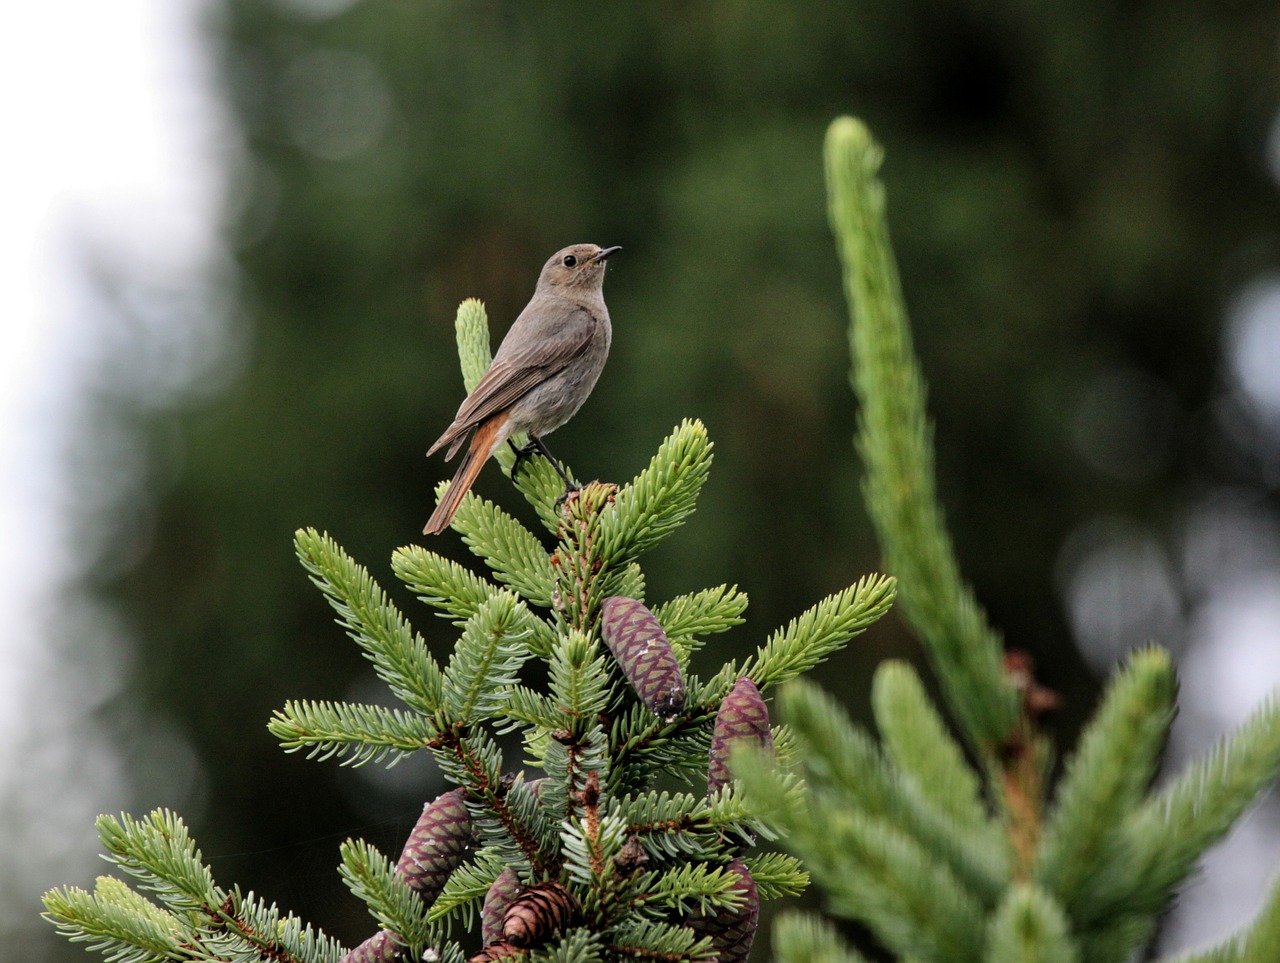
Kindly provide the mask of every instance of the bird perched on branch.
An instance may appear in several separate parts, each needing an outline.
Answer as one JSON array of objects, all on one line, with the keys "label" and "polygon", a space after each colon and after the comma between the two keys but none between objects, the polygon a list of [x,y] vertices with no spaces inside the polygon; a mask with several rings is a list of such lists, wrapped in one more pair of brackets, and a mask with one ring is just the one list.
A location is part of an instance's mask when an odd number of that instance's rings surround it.
[{"label": "bird perched on branch", "polygon": [[602,291],[607,259],[622,248],[602,248],[593,244],[576,244],[557,252],[543,266],[533,297],[510,328],[484,375],[461,405],[452,424],[428,451],[428,456],[447,444],[446,459],[452,459],[470,435],[470,442],[453,479],[425,527],[424,534],[436,534],[446,529],[486,460],[515,433],[526,432],[530,442],[517,455],[540,453],[549,460],[564,480],[567,494],[577,488],[541,438],[569,420],[589,396],[607,359],[611,341],[611,324]]}]

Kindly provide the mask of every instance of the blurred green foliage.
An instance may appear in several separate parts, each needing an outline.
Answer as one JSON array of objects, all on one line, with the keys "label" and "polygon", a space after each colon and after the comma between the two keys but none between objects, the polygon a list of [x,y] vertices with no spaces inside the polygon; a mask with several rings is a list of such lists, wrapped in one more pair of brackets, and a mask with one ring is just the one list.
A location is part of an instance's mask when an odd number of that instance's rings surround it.
[{"label": "blurred green foliage", "polygon": [[[750,619],[723,644],[743,646],[879,563],[859,495],[842,291],[822,193],[821,136],[834,115],[857,112],[886,146],[890,222],[938,432],[940,489],[963,568],[1010,645],[1031,650],[1044,680],[1069,698],[1060,724],[1072,730],[1093,701],[1093,683],[1073,652],[1053,583],[1054,557],[1072,526],[1102,510],[1160,517],[1184,486],[1206,475],[1203,412],[1213,394],[1222,304],[1239,284],[1280,260],[1280,204],[1262,150],[1276,104],[1276,6],[1265,2],[891,2],[563,4],[537,0],[364,0],[327,17],[303,0],[223,0],[208,11],[219,82],[245,139],[232,164],[225,235],[238,264],[243,371],[225,394],[181,412],[182,459],[161,489],[154,537],[137,565],[101,588],[132,616],[143,650],[133,691],[195,744],[206,772],[196,800],[143,798],[135,808],[169,804],[188,813],[218,871],[355,942],[369,926],[333,871],[343,835],[401,840],[432,790],[431,777],[383,795],[357,775],[282,755],[264,724],[286,698],[342,698],[369,672],[292,560],[290,534],[303,525],[328,530],[357,557],[373,561],[420,537],[435,485],[452,467],[422,456],[463,398],[451,327],[459,301],[484,298],[498,338],[526,301],[545,256],[569,242],[623,244],[605,286],[615,329],[613,355],[592,400],[548,444],[582,479],[628,480],[682,417],[703,418],[716,445],[716,466],[692,524],[648,563],[652,602],[706,583],[735,582],[751,595]],[[1071,416],[1086,385],[1115,368],[1141,371],[1169,389],[1179,406],[1173,444],[1156,470],[1122,481],[1090,470],[1070,441]],[[829,685],[865,711],[870,666],[889,653],[917,653],[902,624],[888,622],[832,664]],[[492,465],[476,489],[531,522],[524,502]],[[430,546],[463,558],[457,536],[447,532]]]}]

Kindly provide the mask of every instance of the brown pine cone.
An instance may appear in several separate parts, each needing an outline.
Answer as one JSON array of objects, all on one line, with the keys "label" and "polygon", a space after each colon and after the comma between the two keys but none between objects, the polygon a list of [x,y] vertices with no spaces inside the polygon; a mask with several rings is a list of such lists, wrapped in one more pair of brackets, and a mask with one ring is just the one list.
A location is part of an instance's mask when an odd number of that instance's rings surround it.
[{"label": "brown pine cone", "polygon": [[580,906],[577,899],[560,882],[545,882],[526,888],[507,909],[503,923],[503,938],[514,946],[524,948],[540,945],[570,926],[580,914]]},{"label": "brown pine cone", "polygon": [[686,923],[700,936],[710,936],[720,963],[740,963],[747,959],[755,934],[758,923],[760,901],[757,888],[746,866],[737,858],[725,866],[739,876],[739,882],[732,887],[743,896],[743,903],[737,911],[723,908],[706,913],[696,912],[687,916]]}]

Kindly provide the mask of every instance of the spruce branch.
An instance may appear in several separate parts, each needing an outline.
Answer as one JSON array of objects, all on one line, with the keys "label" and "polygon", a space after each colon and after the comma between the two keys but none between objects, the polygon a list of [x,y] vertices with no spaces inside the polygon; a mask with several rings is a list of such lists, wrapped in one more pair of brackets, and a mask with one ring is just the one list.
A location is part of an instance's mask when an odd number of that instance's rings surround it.
[{"label": "spruce branch", "polygon": [[486,310],[482,301],[475,298],[468,298],[460,304],[455,320],[455,335],[458,348],[459,359],[466,395],[474,390],[489,366],[492,359],[491,341]]},{"label": "spruce branch", "polygon": [[890,571],[904,586],[904,612],[922,638],[952,709],[973,746],[990,759],[1010,736],[1018,719],[1019,699],[1003,673],[1000,641],[959,572],[936,492],[930,425],[925,410],[925,387],[915,356],[885,219],[885,191],[877,176],[883,152],[862,123],[847,116],[832,123],[826,136],[825,157],[831,224],[843,267],[845,289],[852,316],[850,339],[854,362],[852,379],[861,407],[857,446],[867,471],[864,495]]},{"label": "spruce branch", "polygon": [[1111,904],[1126,906],[1130,911],[1154,914],[1166,908],[1175,887],[1189,875],[1203,852],[1222,838],[1265,789],[1280,777],[1280,700],[1272,696],[1231,735],[1145,803],[1126,820],[1123,845],[1114,862]]},{"label": "spruce branch", "polygon": [[986,960],[990,963],[1081,963],[1081,958],[1072,938],[1067,917],[1062,907],[1048,894],[1033,885],[1019,884],[1009,889],[1005,898],[992,916],[987,935]]},{"label": "spruce branch", "polygon": [[993,899],[1008,882],[1011,870],[1010,847],[995,825],[985,821],[965,828],[937,804],[913,780],[899,772],[881,752],[869,734],[852,723],[845,710],[826,693],[801,679],[783,688],[778,701],[795,731],[803,770],[822,791],[823,808],[842,809],[851,807],[873,818],[886,820],[942,860],[971,890],[986,899]]},{"label": "spruce branch", "polygon": [[[411,588],[423,602],[441,610],[441,615],[452,618],[459,627],[473,616],[481,605],[504,590],[456,562],[417,546],[407,546],[396,550],[392,557],[392,567],[395,574]],[[542,619],[536,618],[529,621],[528,626],[532,631],[527,640],[528,649],[535,656],[546,657],[556,639],[554,628]]]},{"label": "spruce branch", "polygon": [[554,606],[560,619],[565,625],[583,632],[593,632],[597,627],[600,603],[605,596],[604,585],[605,575],[610,570],[603,557],[602,526],[606,510],[614,503],[618,490],[617,485],[594,482],[569,495],[564,505],[559,545],[549,559],[556,583],[553,592]]},{"label": "spruce branch", "polygon": [[686,793],[650,792],[613,799],[608,810],[625,822],[627,839],[634,839],[651,858],[660,859],[679,857],[689,859],[714,859],[720,849],[720,834],[706,798]]},{"label": "spruce branch", "polygon": [[519,670],[530,655],[526,640],[534,635],[535,618],[511,593],[500,593],[483,602],[468,620],[443,674],[442,687],[444,702],[451,719],[464,726],[497,714],[505,705],[504,691],[517,683]]},{"label": "spruce branch", "polygon": [[478,727],[463,734],[461,726],[444,734],[433,749],[442,770],[458,785],[466,788],[474,799],[503,830],[501,834],[485,835],[492,845],[504,846],[510,860],[524,859],[539,876],[545,872],[546,858],[540,845],[538,829],[529,806],[519,809],[511,804],[514,797],[509,797],[508,786],[503,777],[501,751],[490,734]]},{"label": "spruce branch", "polygon": [[777,631],[741,669],[732,664],[719,672],[711,684],[726,693],[738,677],[750,677],[762,692],[798,676],[819,664],[884,615],[893,603],[897,585],[893,577],[865,576],[852,586],[826,598]]},{"label": "spruce branch", "polygon": [[524,598],[542,608],[551,608],[555,580],[546,552],[539,540],[513,517],[491,502],[469,493],[462,501],[453,521],[453,527],[462,533],[464,543],[490,567],[498,581],[508,585]]},{"label": "spruce branch", "polygon": [[776,963],[866,963],[866,959],[852,947],[848,945],[832,925],[813,915],[787,911],[777,917],[773,926],[773,950]]},{"label": "spruce branch", "polygon": [[1097,917],[1097,879],[1118,850],[1123,823],[1141,800],[1155,772],[1173,717],[1177,683],[1169,656],[1157,648],[1134,653],[1127,667],[1113,677],[1096,716],[1081,736],[1079,748],[1069,761],[1055,799],[1054,811],[1046,826],[1035,869],[1036,879],[1073,917],[1087,919]]},{"label": "spruce branch", "polygon": [[709,937],[697,937],[690,928],[644,919],[633,919],[615,926],[609,933],[605,949],[624,959],[631,959],[653,963],[710,963],[717,957]]},{"label": "spruce branch", "polygon": [[651,463],[620,492],[610,511],[601,517],[601,559],[605,564],[614,565],[633,560],[658,544],[676,530],[694,510],[697,497],[708,476],[712,459],[712,444],[701,421],[686,419],[661,445]]},{"label": "spruce branch", "polygon": [[416,891],[411,888],[392,863],[370,844],[363,841],[349,839],[340,846],[341,862],[339,869],[341,877],[353,894],[363,902],[379,925],[397,935],[402,942],[412,950],[427,945],[432,934],[427,917],[427,906]]},{"label": "spruce branch", "polygon": [[77,887],[51,891],[45,896],[46,916],[71,940],[86,942],[109,959],[133,963],[148,960],[238,960],[248,958],[272,959],[284,963],[336,963],[342,949],[335,942],[295,918],[234,889],[227,891],[217,885],[182,820],[169,810],[155,810],[146,818],[100,816],[96,824],[109,860],[136,880],[139,888],[156,896],[158,904],[129,889],[121,880],[101,877],[92,895]]},{"label": "spruce branch", "polygon": [[178,917],[167,913],[145,900],[119,880],[112,877],[99,877],[93,894],[75,886],[52,890],[44,896],[45,917],[55,924],[59,932],[72,941],[86,943],[88,950],[102,952],[107,959],[116,963],[142,963],[185,958],[184,947],[198,939],[197,931]]},{"label": "spruce branch", "polygon": [[637,562],[633,562],[605,571],[601,583],[601,597],[616,596],[626,597],[642,602],[645,597],[646,581],[643,571]]},{"label": "spruce branch", "polygon": [[105,815],[98,817],[96,823],[100,839],[108,851],[108,860],[141,882],[144,888],[154,893],[172,910],[201,910],[220,905],[227,899],[227,894],[215,884],[211,870],[203,864],[200,853],[181,818],[169,810],[156,809],[143,821],[126,814],[116,817]]},{"label": "spruce branch", "polygon": [[[981,959],[983,904],[969,885],[952,871],[940,854],[925,847],[888,817],[875,815],[850,803],[850,796],[827,789],[811,773],[809,782],[789,785],[783,775],[764,764],[759,752],[741,752],[734,755],[733,767],[758,813],[783,832],[787,848],[803,860],[814,881],[824,892],[828,908],[833,914],[858,921],[870,928],[885,947],[906,957],[924,961],[964,961]],[[865,798],[888,800],[883,784]],[[850,772],[845,783],[855,783],[858,776]]]},{"label": "spruce branch", "polygon": [[539,796],[549,817],[562,822],[573,817],[579,810],[577,802],[582,792],[592,780],[609,788],[612,762],[605,736],[599,725],[591,725],[582,736],[575,736],[571,730],[559,730],[549,733],[541,740],[545,750],[538,760],[546,773]]},{"label": "spruce branch", "polygon": [[503,735],[524,726],[532,729],[525,738],[533,742],[545,742],[548,732],[561,724],[563,718],[552,698],[521,685],[513,685],[504,691],[503,719],[496,721],[497,731]]},{"label": "spruce branch", "polygon": [[392,555],[392,568],[394,573],[411,588],[420,600],[442,611],[445,616],[453,618],[459,624],[470,618],[481,604],[500,591],[499,587],[456,562],[416,545],[398,548]]},{"label": "spruce branch", "polygon": [[[637,705],[612,720],[608,741],[624,770],[630,770],[635,777],[645,782],[660,770],[682,778],[705,771],[710,743],[710,729],[719,701],[708,701],[711,697],[699,689],[699,697],[689,696],[684,716],[670,721],[657,718],[647,708]],[[695,680],[689,679],[691,694]]]},{"label": "spruce branch", "polygon": [[608,706],[613,700],[609,667],[598,641],[572,628],[562,637],[550,661],[548,709],[556,715],[552,726],[566,725],[577,735],[585,735],[587,729],[593,724],[601,706]]},{"label": "spruce branch", "polygon": [[808,886],[810,877],[800,861],[786,853],[769,852],[750,856],[744,856],[743,860],[750,871],[762,899],[776,899],[800,895]]},{"label": "spruce branch", "polygon": [[872,683],[872,707],[885,752],[905,780],[910,780],[914,791],[922,796],[941,814],[953,821],[956,834],[987,836],[992,827],[982,800],[980,781],[965,759],[962,748],[953,738],[925,691],[921,681],[910,664],[888,659],[877,667]]},{"label": "spruce branch", "polygon": [[379,706],[349,703],[302,701],[288,701],[283,708],[275,711],[268,723],[268,729],[281,743],[286,752],[306,751],[306,758],[324,761],[336,758],[342,765],[359,766],[369,762],[386,763],[391,767],[415,751],[430,746],[439,734],[438,729],[421,716]]},{"label": "spruce branch", "polygon": [[419,713],[430,716],[440,707],[442,682],[440,669],[429,653],[422,638],[411,632],[408,624],[363,567],[354,562],[332,539],[312,529],[302,529],[295,534],[295,547],[300,560],[338,615],[338,621],[374,664],[375,670],[396,696]]},{"label": "spruce branch", "polygon": [[605,958],[604,938],[599,934],[582,929],[575,929],[568,932],[549,946],[531,952],[528,956],[530,963],[602,963]]},{"label": "spruce branch", "polygon": [[472,929],[476,915],[494,882],[508,866],[504,854],[498,849],[490,847],[482,850],[473,857],[471,861],[459,866],[448,878],[439,895],[429,908],[427,922],[443,924],[446,935],[452,936],[452,928],[457,925],[464,929]]},{"label": "spruce branch", "polygon": [[[715,588],[676,597],[654,608],[654,615],[662,625],[683,668],[691,654],[702,648],[706,636],[719,633],[742,623],[748,599],[736,586],[721,585]],[[634,598],[642,598],[638,595],[630,596]]]},{"label": "spruce branch", "polygon": [[[865,922],[885,946],[906,957],[939,963],[960,963],[981,960],[983,908],[978,899],[944,863],[886,820],[872,818],[856,812],[835,814],[827,807],[810,811],[814,828],[801,842],[801,853],[815,880],[823,886],[832,913]],[[853,867],[831,857],[835,852],[853,857]]]}]

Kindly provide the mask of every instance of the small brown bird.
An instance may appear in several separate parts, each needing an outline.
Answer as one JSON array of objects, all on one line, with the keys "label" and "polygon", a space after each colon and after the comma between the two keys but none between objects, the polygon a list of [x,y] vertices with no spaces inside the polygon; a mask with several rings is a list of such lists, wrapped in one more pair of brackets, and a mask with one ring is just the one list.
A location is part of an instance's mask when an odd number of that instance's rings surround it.
[{"label": "small brown bird", "polygon": [[461,405],[452,424],[428,451],[428,456],[448,444],[446,459],[452,459],[474,428],[470,444],[445,495],[424,528],[424,534],[436,534],[446,529],[486,460],[514,433],[528,432],[530,442],[518,455],[540,452],[554,465],[570,492],[576,487],[542,442],[542,436],[563,425],[577,412],[592,390],[605,363],[611,343],[611,324],[602,291],[607,259],[621,247],[602,248],[593,244],[576,244],[557,252],[543,266],[534,296],[510,328],[483,377]]}]

